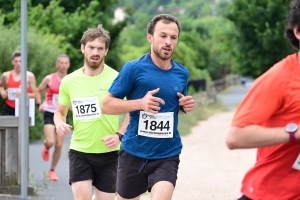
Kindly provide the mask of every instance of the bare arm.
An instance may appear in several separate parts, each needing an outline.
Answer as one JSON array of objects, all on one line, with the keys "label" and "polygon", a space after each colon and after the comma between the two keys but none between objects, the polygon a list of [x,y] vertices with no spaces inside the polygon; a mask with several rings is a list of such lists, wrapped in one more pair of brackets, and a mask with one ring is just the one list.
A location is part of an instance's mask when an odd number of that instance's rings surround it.
[{"label": "bare arm", "polygon": [[31,98],[35,98],[37,102],[37,95],[36,80],[34,74],[32,72],[28,72],[28,86],[29,84],[30,93],[28,93],[28,97]]},{"label": "bare arm", "polygon": [[[116,134],[113,135],[105,136],[102,140],[109,149],[111,150],[115,148],[119,145],[120,141],[119,136]],[[125,117],[125,118],[118,132],[122,134],[123,136],[125,132],[130,119],[129,115],[128,113]]]},{"label": "bare arm", "polygon": [[129,114],[126,114],[126,115],[122,124],[119,130],[119,134],[120,133],[124,135],[125,132],[130,120]]},{"label": "bare arm", "polygon": [[56,127],[57,134],[62,135],[63,135],[67,134],[71,132],[72,126],[66,124],[66,119],[69,107],[70,106],[65,106],[58,102],[57,109],[54,114],[54,123]]},{"label": "bare arm", "polygon": [[37,89],[37,93],[36,100],[38,105],[39,103],[39,110],[40,112],[44,112],[44,109],[42,104],[40,103],[42,102],[41,97],[41,92],[42,92],[47,89],[48,85],[50,85],[51,80],[51,76],[49,75],[47,75],[42,81],[40,85],[39,85]]},{"label": "bare arm", "polygon": [[159,88],[156,89],[151,91],[148,91],[146,95],[141,99],[131,100],[125,100],[114,97],[113,95],[109,93],[105,98],[103,101],[101,108],[102,113],[107,114],[123,114],[138,110],[143,110],[150,113],[157,114],[160,109],[159,104],[165,104],[165,102],[160,98],[154,97],[153,94],[156,94],[159,90]]},{"label": "bare arm", "polygon": [[5,84],[6,85],[8,74],[7,72],[4,72],[1,77],[0,82],[0,93],[2,98],[5,99],[6,99],[7,95],[7,92],[4,88]]},{"label": "bare arm", "polygon": [[[229,131],[226,136],[226,143],[229,149],[253,148],[263,147],[289,142],[289,134],[286,132],[284,127],[274,128],[268,128],[257,125],[248,125],[250,126],[242,127],[236,127],[234,126],[230,127]],[[298,140],[300,137],[300,131],[299,128],[295,135]]]}]

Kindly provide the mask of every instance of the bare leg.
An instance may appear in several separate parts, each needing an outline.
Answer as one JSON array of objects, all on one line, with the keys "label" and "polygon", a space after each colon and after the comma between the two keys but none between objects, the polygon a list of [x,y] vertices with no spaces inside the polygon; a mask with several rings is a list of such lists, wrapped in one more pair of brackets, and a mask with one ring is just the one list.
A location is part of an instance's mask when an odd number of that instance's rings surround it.
[{"label": "bare leg", "polygon": [[167,181],[160,181],[155,184],[154,185],[151,190],[151,199],[154,200],[171,200],[173,195],[174,187],[172,183]]},{"label": "bare leg", "polygon": [[55,126],[50,124],[46,124],[45,126],[44,124],[44,133],[45,137],[44,144],[47,149],[49,149],[53,146],[55,137],[54,136],[55,130]]},{"label": "bare leg", "polygon": [[108,193],[100,191],[96,188],[94,187],[95,200],[114,200],[116,195],[116,193]]},{"label": "bare leg", "polygon": [[61,155],[62,150],[62,146],[64,138],[64,136],[61,136],[56,134],[56,140],[55,147],[52,159],[51,168],[52,169],[54,170],[58,162]]},{"label": "bare leg", "polygon": [[72,182],[71,187],[72,187],[72,191],[74,196],[74,200],[91,200],[92,198],[92,180],[85,180],[87,181]]}]

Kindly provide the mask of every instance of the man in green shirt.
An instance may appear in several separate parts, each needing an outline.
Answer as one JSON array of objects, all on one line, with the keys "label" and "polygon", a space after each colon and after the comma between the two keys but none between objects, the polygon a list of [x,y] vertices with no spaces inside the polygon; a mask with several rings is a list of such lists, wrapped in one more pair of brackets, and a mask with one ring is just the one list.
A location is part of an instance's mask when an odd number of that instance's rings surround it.
[{"label": "man in green shirt", "polygon": [[97,200],[113,200],[115,197],[118,151],[120,147],[120,141],[128,123],[129,119],[127,116],[118,133],[119,121],[119,116],[107,115],[101,113],[100,107],[104,98],[108,93],[108,89],[115,78],[119,73],[104,63],[104,59],[108,51],[110,39],[108,32],[100,24],[98,27],[93,29],[88,29],[83,35],[81,41],[81,50],[84,55],[84,66],[63,78],[60,87],[59,93],[58,106],[54,116],[54,121],[57,130],[57,134],[64,135],[70,132],[72,127],[65,122],[69,107],[71,106],[73,113],[73,118],[74,128],[70,146],[69,156],[69,160],[70,175],[69,182],[72,187],[73,194],[75,199],[92,199],[92,186],[94,186],[94,192]]}]

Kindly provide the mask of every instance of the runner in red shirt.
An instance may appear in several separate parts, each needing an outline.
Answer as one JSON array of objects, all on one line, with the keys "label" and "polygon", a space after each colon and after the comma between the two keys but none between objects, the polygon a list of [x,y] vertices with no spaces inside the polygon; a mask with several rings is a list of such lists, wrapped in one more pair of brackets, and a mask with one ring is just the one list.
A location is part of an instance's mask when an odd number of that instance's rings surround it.
[{"label": "runner in red shirt", "polygon": [[[3,108],[2,115],[9,115],[14,116],[15,114],[15,99],[19,98],[21,94],[21,52],[19,51],[15,51],[12,55],[12,60],[11,62],[14,68],[13,70],[9,71],[3,73],[0,80],[0,89],[1,97],[6,100]],[[36,81],[35,77],[33,73],[29,71],[27,71],[27,93],[29,98],[36,98]]]},{"label": "runner in red shirt", "polygon": [[56,63],[57,72],[47,75],[39,86],[38,89],[38,103],[41,103],[40,97],[40,93],[46,90],[45,98],[42,104],[40,104],[39,109],[40,112],[44,113],[44,132],[45,138],[44,143],[44,147],[42,151],[42,158],[46,161],[48,161],[50,156],[50,148],[55,144],[55,149],[53,154],[51,166],[49,173],[48,171],[48,176],[51,181],[58,181],[59,179],[54,171],[57,164],[61,155],[62,147],[64,136],[62,136],[55,134],[55,127],[53,119],[57,106],[59,91],[60,84],[62,79],[67,75],[67,72],[70,66],[70,61],[68,55],[62,54],[58,56]]},{"label": "runner in red shirt", "polygon": [[299,52],[288,56],[276,64],[256,80],[252,87],[236,111],[232,124],[226,138],[227,145],[230,149],[245,148],[258,148],[256,163],[246,174],[242,182],[242,186],[241,191],[243,195],[238,200],[293,200],[300,199],[300,191],[299,187],[300,179],[300,129],[298,128],[300,123],[300,67],[299,48],[300,32],[298,28],[300,21],[300,0],[297,0],[291,3],[290,11],[287,20],[286,37],[292,46]]}]

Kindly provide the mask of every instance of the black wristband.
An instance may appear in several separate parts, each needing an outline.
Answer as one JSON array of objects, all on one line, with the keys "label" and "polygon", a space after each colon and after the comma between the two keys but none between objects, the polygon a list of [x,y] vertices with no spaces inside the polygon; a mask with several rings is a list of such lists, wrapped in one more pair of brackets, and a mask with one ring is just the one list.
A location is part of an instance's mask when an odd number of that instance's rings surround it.
[{"label": "black wristband", "polygon": [[121,143],[123,136],[124,138],[124,135],[118,132],[114,133],[117,134],[119,138],[119,139]]},{"label": "black wristband", "polygon": [[185,114],[187,114],[184,110],[182,106],[180,106],[180,110]]},{"label": "black wristband", "polygon": [[38,103],[35,105],[38,107],[41,105]]}]

